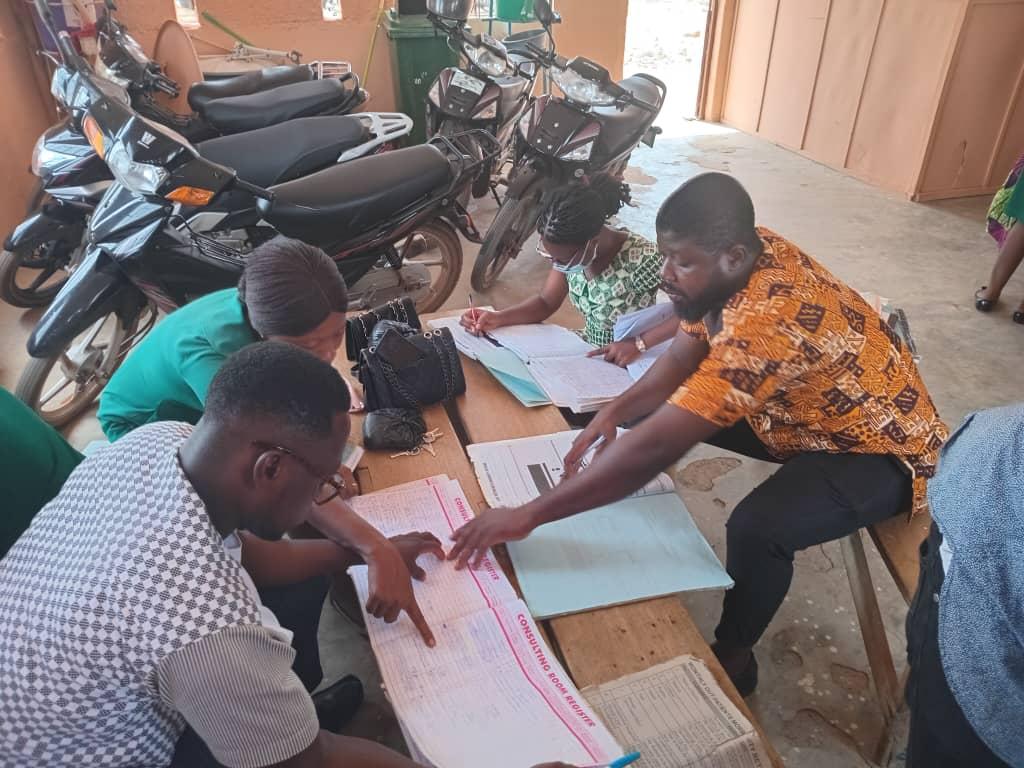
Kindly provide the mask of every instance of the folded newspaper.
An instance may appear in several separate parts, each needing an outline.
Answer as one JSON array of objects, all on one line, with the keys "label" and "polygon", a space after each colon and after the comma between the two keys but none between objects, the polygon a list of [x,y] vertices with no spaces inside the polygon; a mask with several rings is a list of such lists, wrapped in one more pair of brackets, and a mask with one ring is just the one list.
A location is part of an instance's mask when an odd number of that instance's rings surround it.
[{"label": "folded newspaper", "polygon": [[685,655],[635,674],[585,689],[581,692],[608,726],[614,736],[629,751],[640,751],[644,768],[770,768],[771,762],[755,729],[724,693],[703,661],[693,656]]}]

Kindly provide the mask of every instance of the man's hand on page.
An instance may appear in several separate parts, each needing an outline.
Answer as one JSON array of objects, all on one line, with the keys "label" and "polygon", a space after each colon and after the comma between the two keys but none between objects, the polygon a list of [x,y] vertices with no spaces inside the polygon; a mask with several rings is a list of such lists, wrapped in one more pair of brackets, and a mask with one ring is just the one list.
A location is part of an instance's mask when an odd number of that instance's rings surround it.
[{"label": "man's hand on page", "polygon": [[606,448],[616,439],[618,432],[615,417],[603,409],[576,437],[569,451],[563,459],[563,478],[570,478],[580,470],[582,460],[595,444],[603,438],[604,442],[597,449],[595,456]]},{"label": "man's hand on page", "polygon": [[506,542],[525,538],[535,527],[530,516],[525,507],[489,509],[454,532],[451,537],[455,543],[448,556],[448,560],[457,560],[456,569],[463,569],[470,563],[474,568],[479,567],[489,547]]},{"label": "man's hand on page", "polygon": [[366,609],[368,613],[389,623],[396,621],[401,612],[405,611],[421,634],[425,643],[432,648],[435,644],[434,637],[416,601],[411,581],[412,576],[421,581],[426,576],[415,560],[422,554],[433,554],[443,561],[445,555],[440,541],[430,533],[414,533],[395,537],[377,547],[367,556],[369,593]]}]

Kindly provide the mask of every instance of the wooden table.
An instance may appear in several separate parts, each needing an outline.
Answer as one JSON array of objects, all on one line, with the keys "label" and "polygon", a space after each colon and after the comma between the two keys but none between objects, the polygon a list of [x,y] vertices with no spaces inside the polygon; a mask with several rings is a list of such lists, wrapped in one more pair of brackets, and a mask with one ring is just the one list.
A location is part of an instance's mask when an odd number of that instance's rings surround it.
[{"label": "wooden table", "polygon": [[[541,621],[550,647],[561,659],[578,688],[610,681],[687,653],[702,659],[731,700],[758,731],[774,767],[781,768],[783,763],[677,597],[671,596]],[[390,459],[387,454],[367,452],[357,473],[364,493],[439,474],[458,479],[477,513],[487,506],[463,447],[468,444],[551,433],[569,429],[559,410],[551,406],[524,408],[480,364],[462,357],[468,392],[448,405],[447,413],[440,405],[425,410],[428,429],[440,428],[446,436],[435,444],[436,458],[422,452],[419,456]],[[508,555],[501,546],[495,554],[518,589]],[[353,434],[360,434],[360,419],[353,424]]]}]

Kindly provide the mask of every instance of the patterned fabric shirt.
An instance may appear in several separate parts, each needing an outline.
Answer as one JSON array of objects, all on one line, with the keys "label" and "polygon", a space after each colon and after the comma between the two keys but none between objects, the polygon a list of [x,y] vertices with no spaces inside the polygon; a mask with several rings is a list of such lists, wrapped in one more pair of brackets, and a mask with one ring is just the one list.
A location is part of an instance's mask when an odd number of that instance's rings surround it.
[{"label": "patterned fabric shirt", "polygon": [[593,345],[602,346],[613,341],[614,322],[621,316],[654,305],[661,280],[661,269],[664,261],[655,244],[636,234],[628,233],[626,240],[609,265],[598,275],[589,280],[584,273],[567,275],[570,301],[585,318],[584,339]]},{"label": "patterned fabric shirt", "polygon": [[77,466],[56,498],[46,506],[0,564],[0,768],[35,766],[167,766],[187,721],[223,764],[230,766],[259,766],[286,760],[309,746],[319,730],[312,701],[290,668],[295,652],[261,623],[258,597],[206,514],[204,505],[178,464],[177,451],[192,429],[188,425],[166,422],[141,428]]},{"label": "patterned fabric shirt", "polygon": [[860,296],[791,243],[767,229],[757,229],[765,245],[746,287],[730,299],[722,311],[721,329],[710,338],[705,323],[683,324],[683,330],[708,341],[711,351],[669,401],[724,428],[745,417],[768,449],[782,460],[802,452],[845,452],[893,455],[901,460],[914,478],[914,512],[926,509],[926,482],[935,472],[938,451],[948,434],[910,356],[899,338]]}]

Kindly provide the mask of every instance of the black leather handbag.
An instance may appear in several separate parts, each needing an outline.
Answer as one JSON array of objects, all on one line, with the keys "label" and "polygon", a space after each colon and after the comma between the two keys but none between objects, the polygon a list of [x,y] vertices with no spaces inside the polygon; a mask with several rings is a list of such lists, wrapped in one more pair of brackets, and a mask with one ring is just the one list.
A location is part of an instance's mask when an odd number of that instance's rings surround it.
[{"label": "black leather handbag", "polygon": [[465,392],[466,386],[460,358],[453,337],[448,329],[431,330],[421,334],[406,336],[397,328],[389,327],[372,344],[361,352],[357,375],[363,387],[367,412],[386,408],[417,408],[447,400]]},{"label": "black leather handbag", "polygon": [[403,323],[417,330],[421,330],[422,326],[413,301],[407,297],[400,300],[394,300],[389,303],[358,316],[352,317],[347,320],[346,334],[346,353],[349,360],[355,362],[359,360],[360,352],[371,345],[371,335],[375,326],[384,319]]}]

